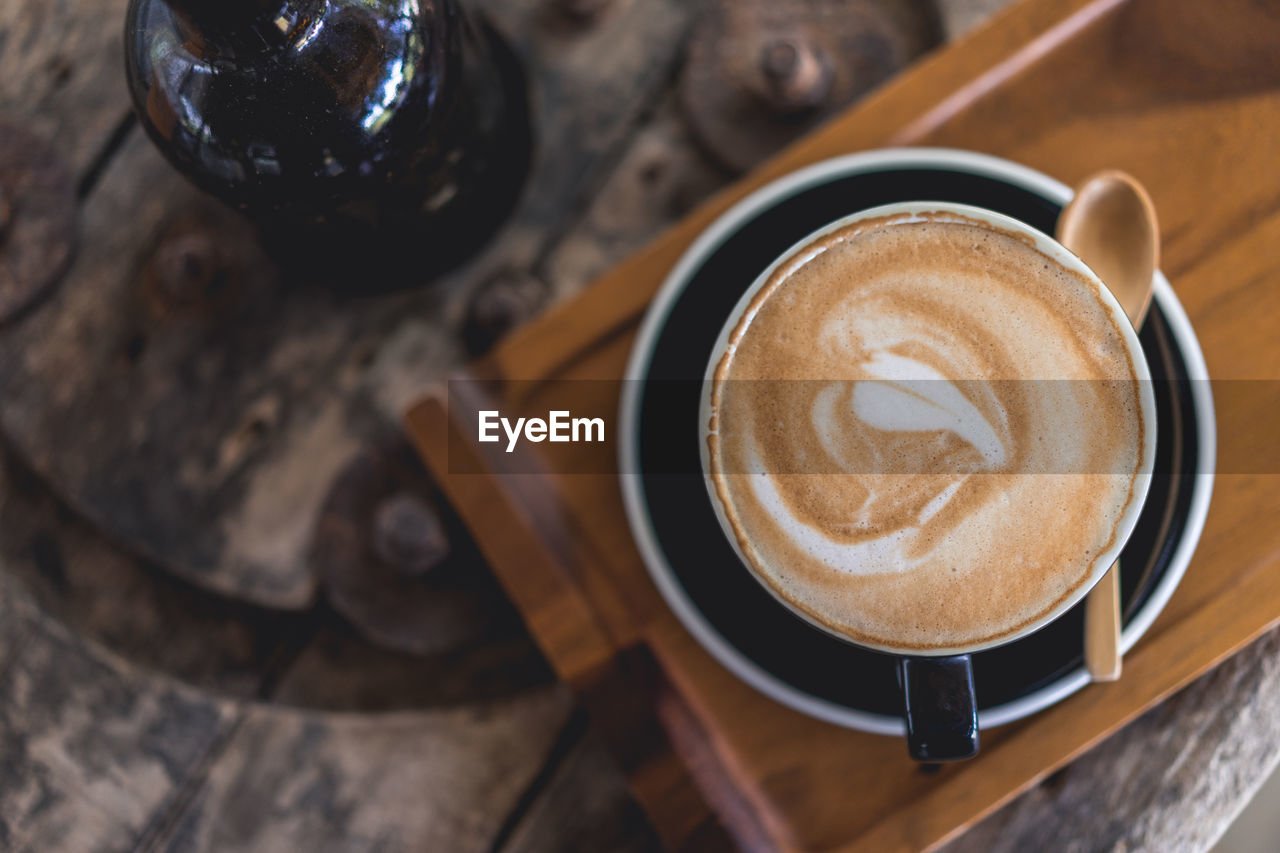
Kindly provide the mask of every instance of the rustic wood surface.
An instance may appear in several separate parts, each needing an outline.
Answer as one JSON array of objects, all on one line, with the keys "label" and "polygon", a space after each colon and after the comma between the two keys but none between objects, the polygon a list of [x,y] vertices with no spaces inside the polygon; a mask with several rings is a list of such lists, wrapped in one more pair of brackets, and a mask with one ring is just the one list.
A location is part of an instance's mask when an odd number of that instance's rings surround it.
[{"label": "rustic wood surface", "polygon": [[127,0],[79,0],[50,3],[37,0],[17,0],[0,7],[0,32],[5,36],[0,55],[0,112],[21,120],[31,130],[43,136],[79,179],[89,181],[99,165],[106,145],[131,116],[123,75],[120,36]]},{"label": "rustic wood surface", "polygon": [[[428,382],[464,357],[453,329],[470,292],[507,268],[533,270],[571,227],[625,141],[629,130],[669,82],[693,7],[671,0],[621,4],[588,28],[566,26],[538,4],[513,1],[488,6],[530,68],[539,143],[526,191],[513,219],[476,261],[442,282],[379,298],[344,297],[311,281],[290,281],[265,258],[244,220],[197,193],[169,167],[137,128],[97,144],[119,145],[84,204],[79,255],[48,304],[0,338],[0,426],[23,455],[78,511],[139,553],[212,590],[268,606],[302,610],[314,601],[318,581],[309,557],[310,536],[328,486],[351,455],[395,427],[402,406]],[[217,296],[173,302],[166,253],[188,250],[217,285]],[[93,134],[98,114],[123,115],[129,106],[122,89],[109,93],[88,90],[64,108],[85,115],[85,125],[59,129],[70,137]],[[42,3],[13,20],[23,38],[45,17]],[[120,45],[114,39],[89,49],[118,59]],[[116,33],[124,3],[92,16],[109,18]],[[19,116],[44,105],[19,104]]]},{"label": "rustic wood surface", "polygon": [[491,850],[514,806],[544,764],[567,710],[567,695],[554,686],[519,699],[447,709],[367,716],[318,713],[219,699],[160,677],[146,674],[77,637],[45,617],[7,575],[0,575],[0,681],[6,701],[0,709],[0,763],[6,778],[0,789],[0,842],[6,849],[88,851],[155,850]]},{"label": "rustic wood surface", "polygon": [[6,700],[0,713],[0,741],[6,782],[0,788],[0,843],[8,849],[48,849],[111,850],[136,848],[141,844],[156,817],[178,798],[184,786],[200,776],[204,756],[224,741],[234,726],[234,712],[229,704],[176,685],[127,677],[105,659],[87,652],[81,640],[46,619],[18,592],[8,576],[0,576],[0,680]]},{"label": "rustic wood surface", "polygon": [[[634,722],[611,731],[575,713],[517,618],[501,613],[481,634],[424,656],[391,651],[327,605],[319,571],[305,557],[328,486],[353,456],[384,441],[401,405],[467,354],[463,329],[474,294],[502,275],[530,276],[558,300],[571,295],[725,184],[728,176],[694,139],[676,93],[699,3],[629,0],[601,4],[492,2],[487,4],[532,68],[544,142],[521,211],[475,264],[421,292],[355,304],[285,286],[238,219],[198,196],[166,168],[130,121],[118,50],[125,0],[16,0],[0,7],[0,115],[44,135],[81,187],[81,237],[76,264],[53,300],[17,329],[0,328],[0,423],[16,451],[0,468],[0,848],[79,850],[473,849],[498,851],[649,850],[676,836],[698,851],[719,850],[727,839],[676,763],[652,743],[627,743]],[[1274,636],[1211,674],[955,842],[961,849],[1058,847],[1078,836],[1079,848],[1189,849],[1209,842],[1277,758],[1274,727],[1280,695]],[[158,251],[175,245],[266,298],[180,311],[157,293]],[[953,38],[1007,0],[942,0],[943,31]],[[659,714],[695,755],[701,733],[691,710],[658,685]],[[680,825],[673,834],[651,828],[617,768],[619,753],[632,782]],[[1018,17],[1004,38],[1021,44],[1066,9]],[[234,341],[254,356],[239,363],[222,337],[231,318],[262,325]],[[172,382],[192,379],[221,398],[215,406],[173,396]],[[627,701],[633,684],[595,683],[595,708]],[[170,493],[146,494],[157,470],[182,474]],[[715,805],[747,824],[753,806],[729,796]],[[714,754],[702,753],[701,785],[719,786]],[[629,317],[647,296],[605,293]],[[958,81],[984,68],[976,61],[948,68]],[[125,430],[96,422],[103,412],[130,419]],[[268,358],[270,376],[241,367]],[[277,341],[261,334],[283,318]],[[81,336],[60,343],[54,329]]]},{"label": "rustic wood surface", "polygon": [[943,848],[944,853],[971,853],[1057,849],[1155,851],[1204,850],[1211,847],[1260,785],[1280,765],[1280,632],[1273,631],[1069,765]]},{"label": "rustic wood surface", "polygon": [[366,641],[337,614],[322,608],[303,614],[285,614],[213,597],[106,543],[100,533],[69,511],[33,473],[6,454],[0,467],[0,565],[53,617],[135,663],[199,687],[237,698],[256,698],[317,709],[374,711],[446,705],[504,698],[551,681],[549,670],[514,615],[505,608],[474,641],[427,656],[401,654]]}]

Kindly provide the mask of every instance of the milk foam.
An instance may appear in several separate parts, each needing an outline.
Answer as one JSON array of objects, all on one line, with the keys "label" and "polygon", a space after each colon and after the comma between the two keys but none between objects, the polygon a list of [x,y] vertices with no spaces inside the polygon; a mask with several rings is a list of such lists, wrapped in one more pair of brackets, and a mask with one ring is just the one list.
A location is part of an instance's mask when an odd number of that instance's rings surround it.
[{"label": "milk foam", "polygon": [[922,222],[859,223],[808,246],[777,271],[744,314],[716,371],[712,392],[713,429],[707,443],[715,491],[751,568],[765,583],[816,621],[856,641],[903,651],[970,647],[1016,632],[1051,610],[1091,576],[1095,559],[1111,547],[1131,500],[1142,456],[1144,425],[1135,371],[1118,327],[1092,283],[1013,236],[981,224],[927,219]]}]

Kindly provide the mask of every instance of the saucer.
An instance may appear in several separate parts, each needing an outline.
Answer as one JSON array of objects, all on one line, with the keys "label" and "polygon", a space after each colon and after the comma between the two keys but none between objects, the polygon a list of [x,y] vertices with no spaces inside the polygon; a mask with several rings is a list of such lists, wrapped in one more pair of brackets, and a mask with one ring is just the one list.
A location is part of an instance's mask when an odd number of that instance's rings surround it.
[{"label": "saucer", "polygon": [[[825,161],[768,184],[727,211],[688,249],[658,292],[637,337],[625,378],[620,417],[620,471],[622,488],[630,525],[651,578],[683,625],[727,669],[776,701],[828,722],[876,733],[899,735],[905,732],[896,658],[844,643],[806,624],[776,602],[750,575],[722,534],[700,473],[698,431],[700,381],[724,319],[759,272],[806,234],[845,215],[883,204],[915,200],[967,203],[1007,214],[1051,235],[1071,188],[1032,169],[995,157],[964,151],[920,148],[876,150]],[[1122,651],[1128,651],[1149,628],[1180,582],[1203,528],[1213,482],[1215,426],[1206,366],[1192,327],[1166,278],[1157,272],[1153,304],[1139,337],[1154,383],[1158,429],[1155,473],[1140,519],[1121,556]],[[972,655],[981,726],[988,728],[1019,719],[1058,702],[1090,682],[1083,664],[1083,601],[1064,616],[1025,638]]]}]

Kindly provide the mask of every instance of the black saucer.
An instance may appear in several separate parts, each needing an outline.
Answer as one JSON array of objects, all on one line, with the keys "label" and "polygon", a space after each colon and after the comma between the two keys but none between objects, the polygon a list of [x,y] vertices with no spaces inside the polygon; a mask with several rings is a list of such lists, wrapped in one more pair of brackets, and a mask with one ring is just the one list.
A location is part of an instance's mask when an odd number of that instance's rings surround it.
[{"label": "black saucer", "polygon": [[[738,654],[773,681],[827,709],[818,715],[839,720],[841,708],[853,713],[852,726],[888,731],[900,724],[902,702],[894,658],[847,645],[813,628],[782,607],[745,571],[721,532],[699,472],[698,430],[699,382],[722,324],[745,289],[772,260],[810,232],[842,216],[885,203],[920,200],[966,203],[1001,212],[1052,235],[1062,204],[1027,186],[960,165],[883,164],[834,171],[828,180],[800,184],[759,206],[705,251],[653,334],[651,357],[642,371],[632,416],[638,466],[633,504],[648,517],[653,534],[649,556],[657,555],[703,625],[700,638],[723,660]],[[1122,555],[1122,613],[1127,625],[1137,617],[1167,574],[1179,575],[1186,562],[1173,566],[1176,548],[1185,535],[1199,535],[1191,508],[1200,455],[1196,412],[1187,363],[1158,298],[1139,336],[1155,384],[1158,430],[1156,471],[1141,517]],[[1008,706],[1031,705],[1027,697],[1054,692],[1054,701],[1082,684],[1083,602],[1061,618],[1028,637],[973,656],[980,710],[1001,709],[987,725],[1013,719],[1049,703],[1045,700],[1017,713]]]}]

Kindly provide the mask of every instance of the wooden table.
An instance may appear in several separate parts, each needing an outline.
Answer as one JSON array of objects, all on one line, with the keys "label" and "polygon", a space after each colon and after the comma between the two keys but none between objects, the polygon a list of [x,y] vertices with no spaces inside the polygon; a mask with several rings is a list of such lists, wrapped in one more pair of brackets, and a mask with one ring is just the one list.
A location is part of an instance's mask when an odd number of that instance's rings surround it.
[{"label": "wooden table", "polygon": [[[86,490],[71,489],[66,460],[42,458],[23,440],[0,472],[0,788],[0,848],[80,850],[317,849],[644,850],[658,845],[618,773],[507,607],[482,580],[475,594],[491,614],[477,635],[433,637],[430,654],[389,651],[398,640],[361,631],[315,589],[324,579],[288,571],[274,601],[230,571],[208,579],[185,572],[173,552],[134,541]],[[475,294],[503,277],[540,283],[557,297],[567,296],[728,180],[738,151],[716,151],[714,132],[694,133],[682,109],[686,38],[694,55],[707,46],[692,5],[665,0],[621,0],[595,13],[494,0],[489,5],[547,85],[604,76],[573,97],[608,94],[610,106],[575,116],[542,102],[543,151],[522,212],[482,257],[429,296],[406,298],[420,311],[413,324],[382,324],[365,350],[342,352],[363,370],[352,392],[387,413],[466,356],[461,333]],[[1280,636],[1273,633],[954,842],[954,849],[1080,848],[1183,849],[1209,845],[1280,757]],[[63,286],[133,287],[176,212],[219,234],[240,234],[241,225],[175,179],[129,120],[117,51],[125,0],[17,1],[0,8],[0,117],[44,135],[81,187],[79,255]],[[380,430],[299,434],[282,427],[280,439],[336,460],[302,485],[323,495],[329,479]],[[951,0],[940,5],[948,36],[1003,2]],[[245,397],[245,410],[269,433],[273,409]],[[279,475],[249,447],[245,452],[251,476]],[[715,825],[694,836],[705,850],[725,842]],[[608,60],[610,75],[583,75]]]}]

